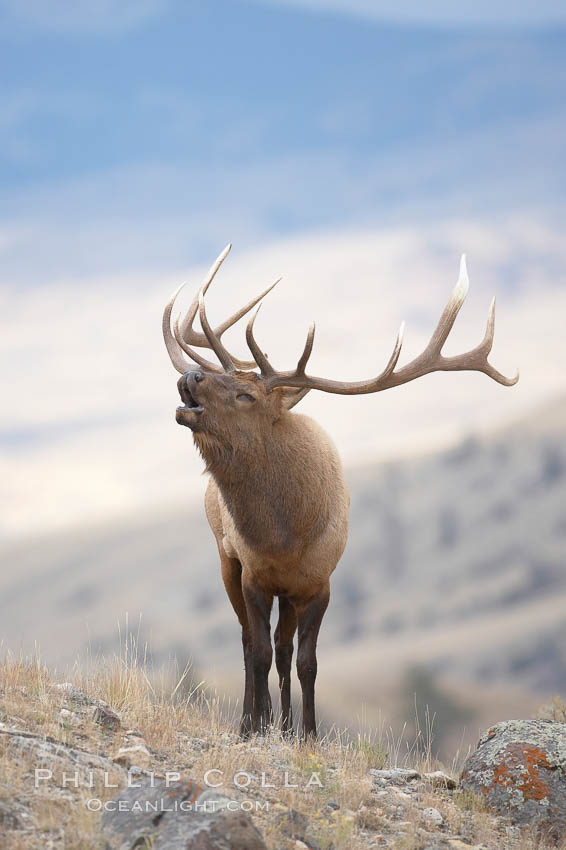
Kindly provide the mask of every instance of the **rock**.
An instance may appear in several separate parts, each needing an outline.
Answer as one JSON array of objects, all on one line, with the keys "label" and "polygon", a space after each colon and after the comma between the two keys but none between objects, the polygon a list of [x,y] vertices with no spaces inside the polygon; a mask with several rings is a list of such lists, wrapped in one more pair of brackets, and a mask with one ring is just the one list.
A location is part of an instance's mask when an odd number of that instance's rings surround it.
[{"label": "rock", "polygon": [[321,850],[320,846],[312,834],[311,826],[308,817],[302,813],[294,809],[290,809],[280,816],[278,820],[282,833],[288,837],[294,839],[301,841],[306,844],[309,850]]},{"label": "rock", "polygon": [[[267,850],[260,833],[254,825],[249,815],[239,809],[238,811],[222,811],[212,822],[209,828],[201,829],[193,842],[182,845],[187,850],[224,850],[228,848],[232,850]],[[180,845],[176,843],[162,844],[158,842],[154,846],[156,850],[176,850]]]},{"label": "rock", "polygon": [[332,800],[327,803],[328,807],[335,811],[340,809],[340,804],[339,804],[335,801]]},{"label": "rock", "polygon": [[121,725],[121,720],[120,715],[115,712],[107,706],[102,703],[97,704],[92,711],[92,719],[97,723],[107,729],[114,731],[118,730]]},{"label": "rock", "polygon": [[210,796],[211,792],[190,781],[170,783],[147,780],[138,787],[125,788],[113,798],[111,806],[106,805],[101,820],[102,829],[111,850],[131,850],[135,847],[150,846],[155,850],[222,850],[266,850],[263,840],[248,814],[241,810],[238,803],[220,794]]},{"label": "rock", "polygon": [[117,755],[113,757],[113,762],[128,768],[134,766],[142,768],[148,767],[151,761],[151,756],[143,740],[134,744],[121,747],[118,751]]},{"label": "rock", "polygon": [[438,770],[436,771],[423,774],[423,779],[434,787],[437,788],[444,788],[450,790],[456,789],[458,784],[457,781],[442,771]]},{"label": "rock", "polygon": [[60,771],[68,772],[78,770],[81,781],[87,781],[92,770],[98,770],[112,775],[112,771],[118,772],[122,769],[117,767],[108,759],[99,755],[74,748],[48,735],[39,735],[22,730],[0,730],[0,741],[5,740],[8,748],[17,751],[32,752],[36,767],[48,769],[53,773]]},{"label": "rock", "polygon": [[278,822],[284,835],[291,838],[303,840],[306,832],[309,826],[309,821],[306,815],[294,809],[289,809],[278,817]]},{"label": "rock", "polygon": [[430,826],[438,827],[442,825],[444,821],[442,814],[435,808],[431,807],[428,807],[422,810],[422,817],[426,824]]},{"label": "rock", "polygon": [[370,769],[369,773],[375,786],[384,786],[388,784],[397,785],[402,785],[420,779],[420,775],[416,770],[400,768],[392,768],[388,769]]},{"label": "rock", "polygon": [[84,693],[80,688],[78,688],[69,682],[67,682],[56,685],[56,689],[61,691],[66,694],[66,698],[78,705],[85,706],[98,705],[101,701]]},{"label": "rock", "polygon": [[[78,706],[89,708],[89,713],[95,721],[108,728],[117,729],[120,725],[120,715],[113,711],[105,701],[85,694],[82,690],[76,687],[69,682],[58,684],[54,687],[66,694],[66,699]],[[62,708],[61,714],[68,710]]]},{"label": "rock", "polygon": [[461,788],[483,795],[487,804],[498,813],[509,817],[514,824],[535,826],[542,836],[559,841],[566,833],[566,724],[539,719],[506,721],[496,724],[481,737],[476,750],[465,762],[460,781]]},{"label": "rock", "polygon": [[23,823],[16,810],[16,806],[5,800],[0,799],[0,834],[2,834],[6,831],[11,830],[19,830],[23,828]]},{"label": "rock", "polygon": [[75,713],[67,709],[62,708],[59,713],[59,720],[62,725],[68,724],[76,727],[81,725],[81,718]]},{"label": "rock", "polygon": [[395,799],[403,801],[409,801],[413,799],[413,795],[400,788],[396,786],[390,789],[389,794],[392,795]]}]

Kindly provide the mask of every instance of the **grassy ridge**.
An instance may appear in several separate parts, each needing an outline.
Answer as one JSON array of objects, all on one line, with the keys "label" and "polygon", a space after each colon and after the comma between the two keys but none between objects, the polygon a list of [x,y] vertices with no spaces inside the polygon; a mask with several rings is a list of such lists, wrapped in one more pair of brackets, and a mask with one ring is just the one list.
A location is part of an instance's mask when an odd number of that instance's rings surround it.
[{"label": "grassy ridge", "polygon": [[[237,736],[237,707],[208,692],[202,685],[189,685],[190,671],[185,670],[176,679],[165,675],[154,677],[132,651],[90,669],[73,671],[70,682],[57,681],[39,661],[7,658],[0,667],[0,814],[2,847],[11,850],[101,850],[104,846],[97,813],[88,810],[86,803],[96,797],[103,802],[116,794],[116,787],[105,787],[104,773],[113,785],[125,785],[128,765],[138,780],[145,770],[163,778],[169,770],[204,785],[207,772],[214,768],[213,782],[223,781],[218,791],[253,805],[253,818],[270,849],[287,850],[310,846],[355,850],[381,846],[402,850],[480,846],[493,850],[530,849],[536,846],[529,836],[520,836],[499,818],[493,818],[474,798],[421,781],[404,790],[394,786],[377,789],[369,771],[395,763],[415,768],[420,774],[443,767],[432,759],[426,733],[409,748],[392,739],[384,729],[357,733],[335,730],[317,743],[282,737],[277,731],[243,742]],[[290,836],[289,811],[301,812],[302,835]],[[101,705],[119,714],[110,725],[96,714]],[[33,785],[37,768],[52,771],[52,776]],[[432,824],[426,812],[432,808],[442,816],[442,824]],[[78,782],[63,779],[77,773]]]}]

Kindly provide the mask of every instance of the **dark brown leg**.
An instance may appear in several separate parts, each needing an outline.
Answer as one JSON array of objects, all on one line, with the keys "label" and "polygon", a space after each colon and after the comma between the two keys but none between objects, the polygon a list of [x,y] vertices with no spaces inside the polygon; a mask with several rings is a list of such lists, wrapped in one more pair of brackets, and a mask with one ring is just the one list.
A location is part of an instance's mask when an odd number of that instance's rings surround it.
[{"label": "dark brown leg", "polygon": [[295,606],[297,611],[298,623],[298,638],[297,671],[302,690],[303,704],[303,736],[316,738],[315,695],[315,682],[317,671],[316,644],[321,623],[329,601],[330,592],[328,584],[322,591],[306,603],[296,602]]},{"label": "dark brown leg", "polygon": [[270,630],[270,617],[273,600],[273,596],[251,585],[243,582],[242,588],[246,606],[252,646],[253,688],[253,705],[252,728],[254,732],[264,733],[273,722],[273,715],[268,683],[268,678],[272,660],[272,650]]},{"label": "dark brown leg", "polygon": [[291,687],[291,669],[293,650],[293,639],[297,626],[297,617],[292,603],[285,597],[279,597],[279,618],[274,637],[276,666],[279,676],[279,684],[281,700],[282,724],[282,731],[286,733],[292,730]]},{"label": "dark brown leg", "polygon": [[224,553],[220,551],[222,575],[226,591],[242,628],[242,639],[245,675],[245,684],[242,717],[240,727],[240,734],[244,737],[249,737],[252,728],[253,696],[252,644],[245,602],[242,590],[241,576],[242,570],[239,560],[228,558]]}]

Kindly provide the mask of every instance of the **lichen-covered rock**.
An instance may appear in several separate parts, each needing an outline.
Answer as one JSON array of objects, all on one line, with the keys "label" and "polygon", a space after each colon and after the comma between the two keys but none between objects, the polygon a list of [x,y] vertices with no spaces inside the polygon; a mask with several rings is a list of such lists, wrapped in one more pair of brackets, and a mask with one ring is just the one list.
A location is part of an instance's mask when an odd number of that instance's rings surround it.
[{"label": "lichen-covered rock", "polygon": [[515,824],[536,826],[543,836],[559,840],[566,836],[566,724],[545,720],[515,720],[497,723],[481,737],[476,750],[465,763],[460,780],[460,788],[484,795],[487,805],[499,813],[510,817]]}]

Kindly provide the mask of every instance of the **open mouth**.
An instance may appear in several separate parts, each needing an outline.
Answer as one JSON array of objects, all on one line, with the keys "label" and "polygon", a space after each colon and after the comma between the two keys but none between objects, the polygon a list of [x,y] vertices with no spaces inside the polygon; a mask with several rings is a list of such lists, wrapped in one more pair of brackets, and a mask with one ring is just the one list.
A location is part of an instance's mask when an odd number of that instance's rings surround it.
[{"label": "open mouth", "polygon": [[187,388],[184,386],[179,389],[182,401],[185,403],[177,407],[177,412],[190,412],[196,414],[202,414],[204,409],[202,405],[200,405]]}]

